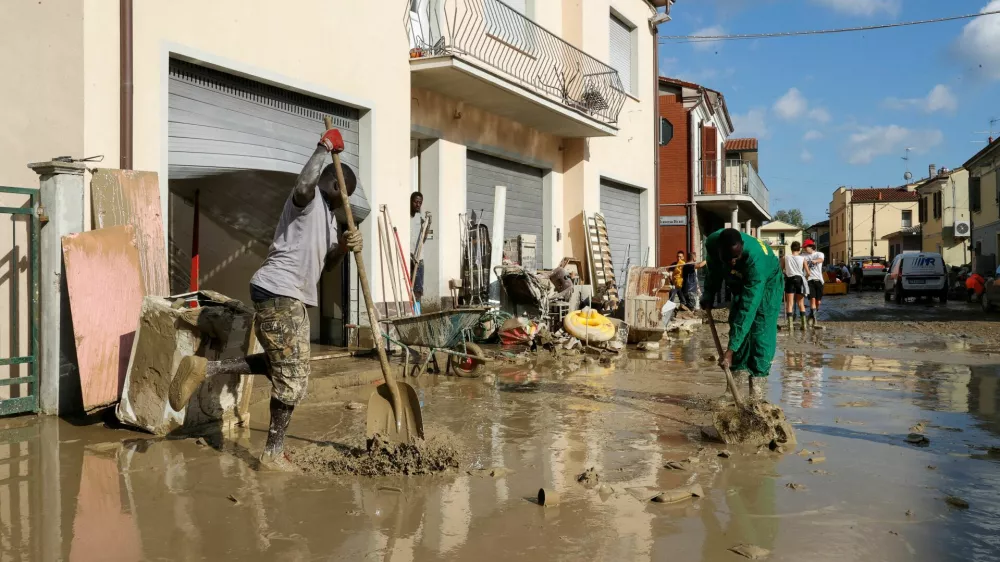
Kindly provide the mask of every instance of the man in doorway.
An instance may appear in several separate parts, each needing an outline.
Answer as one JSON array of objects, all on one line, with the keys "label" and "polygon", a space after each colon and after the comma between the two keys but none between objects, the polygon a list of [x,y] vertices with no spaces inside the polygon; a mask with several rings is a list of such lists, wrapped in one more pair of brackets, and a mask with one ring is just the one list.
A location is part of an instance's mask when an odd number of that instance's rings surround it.
[{"label": "man in doorway", "polygon": [[808,320],[814,330],[819,328],[817,313],[820,309],[822,301],[824,288],[823,266],[825,258],[824,254],[816,250],[816,245],[815,241],[811,239],[807,239],[804,243],[803,248],[804,248],[803,255],[806,259],[806,263],[808,268],[808,283],[810,306],[809,316]]},{"label": "man in doorway", "polygon": [[[284,439],[294,408],[305,397],[310,371],[310,327],[307,308],[318,306],[317,286],[323,271],[341,262],[349,250],[356,253],[362,251],[362,237],[359,231],[339,235],[336,213],[342,206],[335,166],[327,163],[331,154],[344,151],[344,143],[339,130],[331,129],[323,134],[316,149],[305,165],[283,207],[267,257],[250,282],[250,293],[256,313],[255,324],[256,335],[265,351],[268,375],[273,385],[270,402],[270,425],[260,464],[263,469],[291,471],[295,468],[283,453]],[[182,359],[171,387],[171,404],[174,409],[182,409],[207,376],[204,358],[191,356]],[[358,188],[357,174],[346,164],[343,168],[348,196]]]},{"label": "man in doorway", "polygon": [[748,234],[730,228],[714,232],[706,241],[707,263],[706,296],[700,305],[710,314],[714,304],[713,296],[718,293],[725,282],[733,296],[729,317],[730,329],[728,347],[720,359],[720,365],[732,368],[740,383],[749,374],[750,397],[754,401],[763,401],[766,396],[766,383],[776,348],[778,322],[782,308],[784,285],[784,276],[777,257],[770,247]]},{"label": "man in doorway", "polygon": [[[410,266],[410,273],[413,284],[414,310],[415,315],[421,315],[421,307],[420,303],[424,290],[424,276],[423,247],[420,241],[426,242],[424,227],[425,219],[422,211],[423,195],[419,192],[413,192],[410,197],[410,237],[411,243]],[[417,257],[418,246],[421,246],[421,255]]]}]

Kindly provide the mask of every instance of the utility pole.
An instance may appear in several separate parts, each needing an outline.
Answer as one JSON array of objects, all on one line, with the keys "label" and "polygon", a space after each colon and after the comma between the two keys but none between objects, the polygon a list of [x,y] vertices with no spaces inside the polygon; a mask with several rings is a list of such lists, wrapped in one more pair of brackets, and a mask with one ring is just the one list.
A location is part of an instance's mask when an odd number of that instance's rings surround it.
[{"label": "utility pole", "polygon": [[875,248],[874,250],[875,242],[875,230],[876,208],[876,204],[877,203],[873,202],[872,207],[872,217],[871,234],[870,249],[869,256],[875,257]]}]

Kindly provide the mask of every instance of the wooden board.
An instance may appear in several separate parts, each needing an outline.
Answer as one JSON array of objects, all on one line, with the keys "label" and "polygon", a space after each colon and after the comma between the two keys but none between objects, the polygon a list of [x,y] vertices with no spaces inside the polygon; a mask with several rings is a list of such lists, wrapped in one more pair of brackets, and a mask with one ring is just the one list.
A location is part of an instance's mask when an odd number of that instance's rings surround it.
[{"label": "wooden board", "polygon": [[64,236],[62,240],[63,254],[84,407],[88,411],[118,401],[126,373],[145,289],[141,273],[135,230],[130,224]]},{"label": "wooden board", "polygon": [[110,169],[96,169],[93,175],[91,190],[95,228],[99,229],[130,224],[135,228],[137,245],[146,295],[166,296],[170,293],[166,251],[164,241],[160,194],[157,173],[150,172]]}]

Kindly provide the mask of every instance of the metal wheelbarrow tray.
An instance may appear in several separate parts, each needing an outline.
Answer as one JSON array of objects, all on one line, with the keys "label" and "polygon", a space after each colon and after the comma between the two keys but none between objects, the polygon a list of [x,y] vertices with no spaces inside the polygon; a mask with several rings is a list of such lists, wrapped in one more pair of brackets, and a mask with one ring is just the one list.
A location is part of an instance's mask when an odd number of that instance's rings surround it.
[{"label": "metal wheelbarrow tray", "polygon": [[475,376],[477,371],[487,360],[481,348],[470,341],[469,333],[478,323],[480,319],[490,309],[483,307],[478,308],[463,308],[420,315],[411,317],[388,319],[384,321],[396,329],[397,339],[392,338],[387,329],[383,335],[386,339],[403,347],[405,360],[404,373],[409,371],[410,352],[412,348],[426,348],[429,352],[422,362],[414,365],[413,376],[418,376],[424,373],[438,351],[449,355],[448,367],[455,370],[459,376]]}]

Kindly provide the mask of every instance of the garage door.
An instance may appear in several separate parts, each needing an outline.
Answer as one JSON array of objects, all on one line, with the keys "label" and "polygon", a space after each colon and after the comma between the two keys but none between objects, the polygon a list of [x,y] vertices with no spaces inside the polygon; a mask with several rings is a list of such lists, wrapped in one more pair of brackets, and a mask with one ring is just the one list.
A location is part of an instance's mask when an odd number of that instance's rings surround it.
[{"label": "garage door", "polygon": [[613,262],[616,276],[621,276],[623,266],[626,260],[626,249],[629,248],[630,265],[639,265],[644,250],[640,247],[641,239],[640,191],[632,188],[602,179],[600,199],[601,211],[607,224]]},{"label": "garage door", "polygon": [[[172,59],[169,64],[168,105],[168,150],[170,211],[168,215],[172,286],[187,289],[195,198],[199,201],[201,237],[199,247],[202,286],[241,299],[248,298],[247,282],[266,255],[282,210],[297,175],[314,151],[324,129],[323,116],[330,116],[345,139],[345,149],[341,161],[359,171],[359,110],[224,72]],[[321,306],[310,310],[313,340],[325,331],[342,334],[344,322],[359,322],[358,310],[351,303],[356,302],[356,277],[350,275],[350,291],[324,289]],[[356,221],[363,220],[370,210],[362,190],[357,190],[351,199]],[[344,343],[336,334],[323,343]],[[321,287],[333,278],[327,275]],[[349,261],[341,272],[348,272]]]},{"label": "garage door", "polygon": [[240,170],[265,170],[297,174],[313,152],[323,129],[323,116],[330,115],[346,141],[342,160],[358,169],[359,163],[359,110],[237,76],[172,59],[169,68],[169,170],[171,179],[200,177]]},{"label": "garage door", "polygon": [[504,227],[504,240],[523,234],[532,234],[538,237],[536,250],[539,256],[543,247],[543,169],[536,168],[480,153],[469,151],[467,158],[467,208],[473,210],[478,214],[483,211],[484,223],[493,231],[493,211],[495,186],[499,185],[506,186],[506,197]]}]

